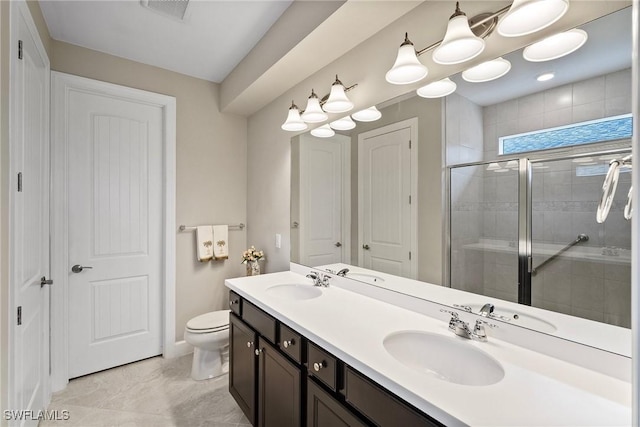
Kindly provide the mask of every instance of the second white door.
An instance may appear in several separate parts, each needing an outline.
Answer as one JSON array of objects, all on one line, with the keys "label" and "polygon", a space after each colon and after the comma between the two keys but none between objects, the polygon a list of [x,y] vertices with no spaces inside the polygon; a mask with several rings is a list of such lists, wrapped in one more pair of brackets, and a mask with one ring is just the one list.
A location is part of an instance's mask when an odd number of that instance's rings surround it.
[{"label": "second white door", "polygon": [[69,377],[72,378],[156,355],[162,353],[162,215],[163,116],[161,108],[121,94],[117,86],[113,85],[113,93],[85,90],[71,90],[66,93],[68,109],[65,115],[68,134],[67,184],[68,188],[69,318]]},{"label": "second white door", "polygon": [[412,219],[411,210],[412,196],[411,192],[412,170],[411,154],[412,124],[408,122],[391,125],[359,135],[359,190],[360,194],[359,213],[360,238],[359,243],[360,265],[366,268],[404,277],[414,277],[412,254]]}]

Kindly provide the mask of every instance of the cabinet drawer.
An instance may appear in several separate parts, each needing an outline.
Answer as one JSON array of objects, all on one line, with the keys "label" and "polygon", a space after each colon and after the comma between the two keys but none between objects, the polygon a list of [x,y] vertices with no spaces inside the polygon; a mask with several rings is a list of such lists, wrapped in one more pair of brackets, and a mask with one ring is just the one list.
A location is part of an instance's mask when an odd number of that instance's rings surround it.
[{"label": "cabinet drawer", "polygon": [[276,320],[265,312],[245,300],[242,304],[242,319],[264,337],[274,344],[276,343]]},{"label": "cabinet drawer", "polygon": [[278,325],[280,329],[279,338],[279,346],[282,352],[284,352],[299,364],[303,362],[302,352],[303,346],[302,337],[296,332],[283,324]]},{"label": "cabinet drawer", "polygon": [[347,366],[344,368],[344,393],[346,402],[355,408],[380,427],[408,426],[417,427],[442,427],[443,425],[419,412],[392,394]]},{"label": "cabinet drawer", "polygon": [[234,292],[233,291],[229,291],[229,307],[232,312],[239,316],[241,316],[241,306],[242,300],[240,296]]},{"label": "cabinet drawer", "polygon": [[338,384],[337,375],[338,370],[337,365],[338,362],[336,358],[322,349],[310,342],[308,344],[308,370],[309,374],[314,376],[323,382],[335,392]]}]

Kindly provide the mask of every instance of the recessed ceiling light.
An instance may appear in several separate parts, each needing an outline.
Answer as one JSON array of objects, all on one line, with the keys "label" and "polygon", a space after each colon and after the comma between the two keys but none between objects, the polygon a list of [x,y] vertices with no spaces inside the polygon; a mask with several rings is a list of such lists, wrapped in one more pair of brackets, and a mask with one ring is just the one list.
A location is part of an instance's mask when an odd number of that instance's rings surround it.
[{"label": "recessed ceiling light", "polygon": [[463,79],[469,82],[475,83],[491,81],[501,77],[508,73],[511,68],[511,62],[500,57],[493,60],[487,61],[463,71],[462,75]]},{"label": "recessed ceiling light", "polygon": [[568,31],[556,34],[526,47],[523,51],[523,58],[532,62],[542,62],[556,59],[567,55],[577,50],[584,45],[589,35],[583,30],[579,29],[573,29]]},{"label": "recessed ceiling light", "polygon": [[555,76],[556,75],[552,72],[548,72],[550,73],[544,73],[540,75],[535,79],[540,82],[547,81],[553,79]]}]

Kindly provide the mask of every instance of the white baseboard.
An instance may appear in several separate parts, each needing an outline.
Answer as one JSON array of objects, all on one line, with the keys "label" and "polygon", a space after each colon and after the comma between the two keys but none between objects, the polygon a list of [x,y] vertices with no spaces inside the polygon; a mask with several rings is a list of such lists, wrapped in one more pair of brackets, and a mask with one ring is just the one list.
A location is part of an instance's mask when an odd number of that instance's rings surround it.
[{"label": "white baseboard", "polygon": [[168,359],[180,357],[189,354],[193,352],[193,347],[185,341],[181,340],[167,345],[163,353],[163,357]]}]

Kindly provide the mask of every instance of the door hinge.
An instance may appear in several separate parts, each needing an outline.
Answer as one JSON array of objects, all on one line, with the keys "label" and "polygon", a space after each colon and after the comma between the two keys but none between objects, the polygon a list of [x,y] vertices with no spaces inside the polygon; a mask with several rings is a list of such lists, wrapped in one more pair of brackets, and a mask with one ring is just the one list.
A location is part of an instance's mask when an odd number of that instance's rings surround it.
[{"label": "door hinge", "polygon": [[409,255],[409,260],[413,259],[412,258],[412,254],[410,250]]},{"label": "door hinge", "polygon": [[412,202],[412,199],[410,194],[409,196],[409,204],[413,203]]},{"label": "door hinge", "polygon": [[413,141],[409,140],[409,149],[413,148],[412,147],[412,142]]},{"label": "door hinge", "polygon": [[23,185],[22,184],[22,172],[19,172],[17,178],[17,190],[18,192],[22,192]]},{"label": "door hinge", "polygon": [[17,325],[21,325],[22,323],[22,306],[18,306],[17,309]]},{"label": "door hinge", "polygon": [[532,256],[528,256],[527,259],[527,269],[528,273],[532,273],[533,272],[532,261]]},{"label": "door hinge", "polygon": [[22,60],[23,58],[23,42],[22,40],[18,40],[18,59]]}]

